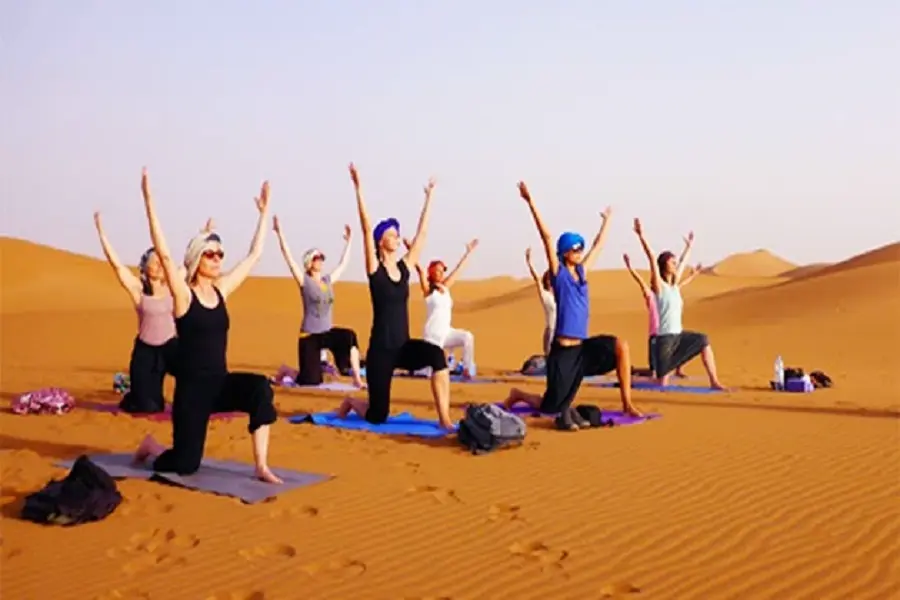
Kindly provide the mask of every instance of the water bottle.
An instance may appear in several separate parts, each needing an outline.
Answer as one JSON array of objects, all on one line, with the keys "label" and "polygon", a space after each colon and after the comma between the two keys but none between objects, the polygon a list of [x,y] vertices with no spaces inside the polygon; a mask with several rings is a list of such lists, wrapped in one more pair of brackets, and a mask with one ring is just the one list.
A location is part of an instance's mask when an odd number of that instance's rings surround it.
[{"label": "water bottle", "polygon": [[784,364],[781,356],[779,355],[776,359],[774,365],[774,375],[775,389],[779,391],[784,390]]}]

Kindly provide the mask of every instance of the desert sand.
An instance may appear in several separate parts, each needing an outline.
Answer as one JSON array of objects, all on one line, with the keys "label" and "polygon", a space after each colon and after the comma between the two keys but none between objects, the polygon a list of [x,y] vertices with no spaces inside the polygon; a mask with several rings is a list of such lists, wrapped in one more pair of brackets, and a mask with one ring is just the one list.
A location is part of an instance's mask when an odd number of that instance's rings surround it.
[{"label": "desert sand", "polygon": [[[236,500],[142,481],[120,480],[124,503],[105,522],[69,528],[33,525],[18,518],[24,496],[66,472],[53,462],[87,453],[131,450],[146,432],[168,442],[171,425],[79,408],[65,416],[0,416],[2,427],[2,596],[11,600],[162,599],[341,599],[664,598],[887,599],[900,597],[900,401],[896,352],[900,340],[900,245],[895,244],[840,263],[805,270],[764,252],[735,256],[700,276],[686,291],[686,326],[710,335],[729,394],[700,395],[635,391],[637,405],[663,417],[640,425],[563,434],[532,418],[525,445],[475,458],[452,441],[425,442],[278,422],[273,426],[272,466],[334,474],[333,480],[279,495],[273,502],[245,505]],[[106,263],[18,240],[0,240],[2,259],[2,395],[6,406],[21,392],[49,385],[64,386],[81,402],[117,403],[110,381],[115,371],[126,370],[136,319]],[[476,332],[479,368],[489,376],[513,370],[540,348],[541,309],[532,287],[522,278],[458,283],[454,324]],[[294,363],[300,312],[298,291],[288,278],[253,278],[230,301],[230,367],[272,373],[282,363]],[[592,272],[592,331],[618,334],[630,342],[637,365],[646,364],[646,316],[637,290],[625,271]],[[774,359],[780,353],[789,366],[824,370],[836,387],[811,394],[778,394],[767,390]],[[209,456],[251,461],[245,418],[212,423],[206,449]],[[336,321],[356,329],[365,346],[371,314],[364,284],[339,284]],[[277,407],[283,416],[335,407],[340,396],[276,388]],[[426,381],[396,381],[393,409],[434,416]],[[510,382],[452,385],[455,416],[468,403],[504,399]],[[616,391],[583,386],[579,401],[617,408]],[[423,323],[423,302],[411,296],[413,330]],[[515,383],[540,392],[542,380]],[[686,372],[699,376],[703,366],[691,362]]]}]

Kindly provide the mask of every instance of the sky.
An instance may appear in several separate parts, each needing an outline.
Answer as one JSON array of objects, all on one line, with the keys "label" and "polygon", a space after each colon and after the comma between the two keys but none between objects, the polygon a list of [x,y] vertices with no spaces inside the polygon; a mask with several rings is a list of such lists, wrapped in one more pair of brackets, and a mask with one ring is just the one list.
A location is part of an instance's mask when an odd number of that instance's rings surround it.
[{"label": "sky", "polygon": [[[247,251],[258,216],[253,200],[264,178],[271,182],[271,213],[279,216],[295,256],[315,245],[335,264],[342,247],[342,225],[352,224],[355,244],[347,277],[363,279],[360,227],[346,164],[357,163],[372,218],[397,217],[404,235],[413,233],[429,175],[438,178],[424,260],[454,261],[472,237],[481,241],[463,277],[525,276],[524,248],[541,244],[515,183],[525,179],[554,236],[570,229],[592,238],[606,206],[613,207],[610,235],[596,267],[620,268],[623,252],[640,255],[631,220],[640,216],[653,249],[679,249],[685,232],[696,232],[694,259],[709,264],[731,253],[766,248],[798,264],[836,260],[900,239],[900,3],[890,0],[696,0],[572,1],[520,0],[321,0],[193,1],[0,0],[0,233],[100,257],[92,213],[100,210],[112,245],[131,264],[150,243],[139,186],[141,168],[147,165],[168,243],[177,257],[208,216],[214,217],[227,246],[226,266]],[[288,275],[273,234],[254,274]]]}]

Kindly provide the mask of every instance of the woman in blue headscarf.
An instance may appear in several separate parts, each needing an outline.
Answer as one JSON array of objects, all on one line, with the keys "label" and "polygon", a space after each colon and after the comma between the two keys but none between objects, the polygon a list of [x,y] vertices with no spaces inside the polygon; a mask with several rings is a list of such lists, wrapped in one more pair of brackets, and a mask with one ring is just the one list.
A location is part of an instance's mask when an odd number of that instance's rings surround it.
[{"label": "woman in blue headscarf", "polygon": [[579,233],[565,232],[558,238],[554,252],[550,234],[539,213],[524,182],[518,184],[521,197],[528,205],[544,246],[549,266],[551,283],[557,306],[555,334],[546,360],[547,368],[546,390],[541,397],[514,388],[506,402],[509,408],[519,402],[525,402],[543,413],[558,414],[556,425],[561,430],[576,430],[590,425],[573,409],[572,404],[584,377],[604,374],[613,370],[617,371],[623,411],[634,416],[642,415],[631,402],[631,362],[627,343],[612,335],[588,336],[590,303],[586,267],[592,264],[604,244],[611,211],[609,207],[601,213],[602,225],[590,248],[585,252],[585,240]]}]

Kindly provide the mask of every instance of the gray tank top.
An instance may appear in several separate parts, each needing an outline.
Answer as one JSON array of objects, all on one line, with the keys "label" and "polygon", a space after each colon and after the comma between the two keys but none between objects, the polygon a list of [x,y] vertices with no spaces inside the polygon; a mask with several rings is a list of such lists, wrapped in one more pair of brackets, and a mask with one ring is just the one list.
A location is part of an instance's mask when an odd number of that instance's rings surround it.
[{"label": "gray tank top", "polygon": [[334,301],[334,296],[330,277],[325,275],[319,283],[310,277],[305,277],[301,292],[304,312],[301,327],[301,332],[313,334],[326,332],[332,328],[332,312]]},{"label": "gray tank top", "polygon": [[656,294],[656,299],[659,316],[659,325],[658,334],[663,335],[678,334],[682,333],[682,324],[683,302],[679,287],[660,281],[659,286],[659,293]]}]

